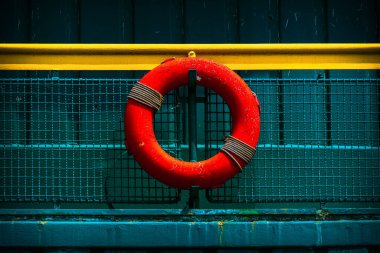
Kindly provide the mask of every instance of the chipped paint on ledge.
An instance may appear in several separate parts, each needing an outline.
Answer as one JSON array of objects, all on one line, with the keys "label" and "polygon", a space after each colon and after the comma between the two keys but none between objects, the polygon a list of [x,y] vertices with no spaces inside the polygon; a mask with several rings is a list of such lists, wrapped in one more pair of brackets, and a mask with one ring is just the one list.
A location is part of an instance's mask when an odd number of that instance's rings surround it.
[{"label": "chipped paint on ledge", "polygon": [[41,221],[21,221],[0,221],[0,244],[4,247],[23,246],[34,247],[120,247],[169,247],[249,247],[253,246],[262,247],[268,246],[275,247],[311,247],[338,246],[379,245],[377,234],[380,234],[380,220],[373,220],[351,221],[346,220],[334,221],[263,221],[247,222],[219,221],[207,222],[133,221],[50,221],[41,226]]}]

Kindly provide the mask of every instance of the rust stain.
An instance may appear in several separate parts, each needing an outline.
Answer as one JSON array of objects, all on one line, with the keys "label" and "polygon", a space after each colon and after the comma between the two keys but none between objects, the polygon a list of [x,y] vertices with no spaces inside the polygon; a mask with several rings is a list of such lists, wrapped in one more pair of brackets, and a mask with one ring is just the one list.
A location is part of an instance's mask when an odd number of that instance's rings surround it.
[{"label": "rust stain", "polygon": [[221,246],[223,242],[223,226],[225,222],[223,221],[218,221],[218,226],[220,231],[219,236],[219,242]]}]

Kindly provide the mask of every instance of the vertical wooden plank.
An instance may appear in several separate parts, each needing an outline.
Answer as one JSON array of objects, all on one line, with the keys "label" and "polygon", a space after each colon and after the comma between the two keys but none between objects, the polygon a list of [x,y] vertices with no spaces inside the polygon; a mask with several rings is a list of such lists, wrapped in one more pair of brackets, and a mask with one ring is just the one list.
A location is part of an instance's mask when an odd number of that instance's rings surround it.
[{"label": "vertical wooden plank", "polygon": [[[297,82],[293,81],[285,84],[283,89],[284,93],[284,144],[321,145],[325,144],[325,123],[326,119],[324,111],[324,88],[323,83],[311,82],[299,81]],[[293,0],[281,1],[281,33],[282,43],[322,43],[325,39],[325,26],[324,5],[323,1],[315,0],[311,1]],[[324,72],[320,70],[302,71],[290,71],[286,70],[282,72],[282,77],[291,79],[300,78],[316,79],[320,76],[324,76]]]},{"label": "vertical wooden plank", "polygon": [[[30,42],[33,43],[74,43],[78,42],[78,21],[79,23],[77,12],[77,0],[62,1],[56,2],[44,0],[29,1]],[[77,77],[77,72],[53,71],[30,71],[31,77]]]},{"label": "vertical wooden plank", "polygon": [[[0,43],[25,43],[29,42],[29,6],[27,0],[6,0],[2,1],[0,11]],[[11,77],[27,77],[27,71],[0,71],[0,77],[4,78]]]},{"label": "vertical wooden plank", "polygon": [[[358,1],[352,0],[347,1],[339,0],[333,0],[327,2],[328,25],[327,23],[328,31],[328,43],[376,43],[378,40],[378,27],[377,22],[379,10],[378,4],[376,0],[362,0]],[[357,70],[344,71],[338,70],[340,71],[330,71],[330,78],[370,78],[376,76],[376,71],[369,71]]]},{"label": "vertical wooden plank", "polygon": [[[278,28],[279,23],[278,16],[278,1],[268,0],[251,1],[247,0],[238,0],[239,14],[239,39],[241,43],[279,43],[279,32]],[[258,96],[261,106],[261,123],[260,144],[277,144],[279,139],[279,132],[278,123],[279,119],[278,108],[277,85],[269,82],[251,82],[252,89]],[[278,71],[241,71],[240,76],[247,78],[278,78]]]},{"label": "vertical wooden plank", "polygon": [[[368,186],[376,167],[372,166],[372,161],[378,162],[379,153],[368,150],[364,150],[360,153],[356,150],[349,149],[344,149],[345,146],[378,146],[379,135],[378,100],[376,85],[373,83],[358,83],[355,79],[371,78],[377,76],[376,71],[329,71],[329,75],[332,79],[337,78],[354,79],[351,81],[346,81],[340,82],[332,81],[329,96],[331,117],[330,121],[331,133],[331,145],[340,147],[331,154],[335,160],[333,164],[326,164],[331,167],[329,178],[335,178],[334,185],[344,185],[340,189],[339,194],[344,196],[349,195],[359,196],[369,194]],[[335,43],[341,42],[348,43],[369,43],[376,42],[378,29],[377,24],[379,10],[377,0],[343,1],[335,0],[327,1],[328,23],[328,43]]]},{"label": "vertical wooden plank", "polygon": [[[273,150],[282,161],[271,160],[271,152],[264,152],[263,155],[269,155],[269,162],[264,160],[258,162],[266,163],[273,168],[270,174],[265,171],[256,170],[258,177],[273,178],[272,185],[276,189],[265,194],[278,195],[280,200],[289,199],[293,196],[300,198],[312,198],[310,193],[318,183],[310,179],[315,178],[316,171],[312,168],[318,166],[319,154],[311,149],[302,148],[297,145],[316,145],[324,143],[325,127],[325,121],[323,101],[324,87],[316,82],[304,81],[305,77],[315,79],[322,71],[280,71],[280,77],[287,80],[280,80],[275,87],[276,98],[271,98],[272,103],[276,101],[278,116],[275,122],[278,128],[278,144],[285,145],[294,145],[298,148],[289,146]],[[278,2],[277,10],[278,42],[283,43],[317,43],[323,42],[325,38],[323,1],[284,0]],[[268,135],[268,139],[272,139],[272,135]]]},{"label": "vertical wooden plank", "polygon": [[[326,38],[325,19],[324,2],[319,0],[306,1],[298,0],[285,0],[280,2],[281,18],[280,32],[281,36],[281,43],[324,43]],[[324,76],[324,72],[320,70],[302,71],[289,71],[287,70],[282,72],[282,78],[316,78],[319,76]]]},{"label": "vertical wooden plank", "polygon": [[30,1],[31,9],[31,43],[72,43],[78,41],[78,33],[77,26],[78,28],[77,4],[77,0],[61,1],[55,2],[47,0],[37,0],[33,1]]},{"label": "vertical wooden plank", "polygon": [[378,1],[376,0],[362,0],[358,1],[352,0],[331,0],[327,2],[328,10],[327,8],[328,18],[328,29],[329,42],[338,43],[338,42],[347,43],[373,43],[377,42],[377,29]]},{"label": "vertical wooden plank", "polygon": [[29,28],[28,21],[28,0],[5,0],[1,2],[0,17],[0,22],[1,26],[0,33],[0,43],[23,43],[28,42],[28,26]]},{"label": "vertical wooden plank", "polygon": [[[239,42],[242,43],[280,43],[278,1],[270,0],[260,0],[256,1],[244,0],[238,0],[238,8],[239,22],[238,26]],[[240,71],[239,73],[242,77],[249,78],[247,77],[258,78],[277,78],[279,73],[278,71]]]},{"label": "vertical wooden plank", "polygon": [[[29,3],[30,41],[32,43],[78,43],[78,21],[79,23],[77,12],[77,0],[60,1],[56,2],[45,0],[38,0],[34,1],[30,1]],[[37,77],[41,78],[44,77],[58,77],[62,78],[69,77],[77,77],[79,72],[67,71],[30,71],[30,75],[32,78]]]},{"label": "vertical wooden plank", "polygon": [[[82,43],[134,43],[134,30],[133,26],[134,10],[134,5],[132,0],[118,0],[114,1],[100,0],[84,0],[79,2],[80,29],[79,27],[80,36],[79,41]],[[81,77],[104,78],[124,78],[133,76],[126,71],[81,71]]]},{"label": "vertical wooden plank", "polygon": [[[135,43],[184,43],[184,10],[182,1],[168,0],[161,1],[155,0],[148,0],[146,1],[134,1],[134,39]],[[137,71],[135,77],[140,78],[147,72],[145,71]]]},{"label": "vertical wooden plank", "polygon": [[[134,39],[135,43],[184,43],[184,16],[183,1],[167,0],[162,1],[154,0],[149,0],[147,1],[134,1]],[[146,71],[135,71],[135,78],[140,78],[148,72]]]},{"label": "vertical wooden plank", "polygon": [[[203,1],[197,0],[195,1],[185,1],[184,12],[184,17],[185,43],[235,43],[239,42],[238,27],[238,10],[237,1],[233,0],[227,0],[217,1],[219,0]],[[197,114],[198,118],[204,118],[204,105],[198,103],[197,108]],[[205,143],[204,131],[198,131],[197,138],[198,136],[198,143]],[[204,121],[200,119],[197,123],[197,129],[205,129]],[[204,94],[203,88],[197,88],[197,96],[199,97]],[[220,111],[224,111],[225,110],[221,104]],[[202,157],[203,153],[199,155]],[[200,54],[199,57],[203,57]]]},{"label": "vertical wooden plank", "polygon": [[[378,125],[378,121],[375,116],[378,110],[377,99],[377,90],[376,85],[358,83],[356,86],[351,83],[337,83],[331,86],[331,136],[333,145],[376,145],[376,140],[379,140]],[[342,1],[334,0],[328,2],[328,34],[329,42],[334,43],[342,42],[349,43],[370,43],[377,42],[378,38],[378,29],[377,22],[379,10],[378,1],[374,0],[348,1]],[[372,78],[377,76],[377,72],[369,70],[367,71],[330,71],[330,78]]]},{"label": "vertical wooden plank", "polygon": [[[30,125],[29,100],[30,88],[24,83],[13,82],[7,81],[2,81],[0,85],[0,144],[27,144],[29,135]],[[1,2],[0,15],[0,43],[24,43],[28,42],[29,36],[29,28],[28,1],[24,0],[7,0]],[[27,175],[26,169],[19,166],[25,158],[25,152],[18,150],[13,152],[9,152],[4,148],[2,151],[2,158],[0,164],[2,171],[4,194],[9,196],[18,192],[22,192],[22,186],[19,187],[19,184],[26,185],[26,180],[22,180],[22,176]],[[28,76],[27,71],[0,71],[0,78],[24,78]]]},{"label": "vertical wooden plank", "polygon": [[135,1],[134,12],[135,20],[134,18],[135,43],[184,43],[183,16],[183,7],[181,1],[169,0],[160,1],[156,0],[148,0],[144,1]]},{"label": "vertical wooden plank", "polygon": [[[241,43],[280,43],[279,22],[279,10],[278,1],[268,0],[270,1],[262,0],[257,1],[239,0],[239,35]],[[279,78],[279,71],[240,71],[239,74],[246,78],[260,78],[256,81],[254,80],[249,82],[250,86],[258,97],[261,107],[261,128],[259,144],[264,145],[279,144],[279,109],[278,84],[277,80],[264,80],[268,78]],[[271,183],[266,182],[270,175],[277,175],[284,166],[278,163],[273,159],[268,159],[269,157],[280,156],[281,153],[276,150],[269,152],[263,148],[258,148],[258,151],[253,161],[243,173],[246,173],[244,185],[247,187],[252,184],[254,178],[260,178],[262,182],[255,181],[255,185],[244,194],[260,197],[266,195],[271,195],[275,194],[272,189],[278,185],[272,180]],[[267,187],[257,187],[256,183],[262,185],[272,184],[273,188]],[[248,195],[244,198],[249,199]]]},{"label": "vertical wooden plank", "polygon": [[82,0],[80,3],[80,39],[81,43],[129,43],[133,42],[134,31],[132,24],[133,20],[132,19],[133,6],[131,0],[118,0],[114,1],[100,0]]},{"label": "vertical wooden plank", "polygon": [[[27,124],[26,116],[27,102],[26,103],[27,95],[26,91],[22,85],[13,85],[7,82],[0,85],[0,128],[2,129],[0,132],[0,142],[3,144],[10,144],[12,143],[25,144]],[[6,0],[1,2],[0,15],[0,43],[23,43],[28,42],[29,35],[28,14],[28,2],[25,0]],[[23,78],[27,77],[27,71],[0,71],[0,78]]]},{"label": "vertical wooden plank", "polygon": [[[161,1],[155,0],[148,0],[146,1],[135,1],[135,9],[134,7],[135,19],[134,27],[135,33],[135,43],[184,43],[184,32],[183,27],[184,21],[182,1],[168,0]],[[176,121],[175,109],[171,106],[162,106],[160,110],[155,113],[155,122],[167,122],[163,124],[155,124],[155,134],[160,143],[173,144],[172,142],[176,140],[176,135],[175,131],[180,131],[180,129],[176,129],[176,123],[171,123]],[[164,101],[175,104],[177,98],[174,96],[166,96]],[[147,72],[144,71],[139,71],[135,77],[139,78]]]},{"label": "vertical wooden plank", "polygon": [[239,40],[238,35],[237,22],[238,22],[236,1],[232,0],[227,0],[217,1],[219,0],[203,1],[198,0],[194,1],[185,1],[185,39],[186,43],[237,43]]},{"label": "vertical wooden plank", "polygon": [[[278,1],[272,0],[261,0],[257,1],[239,0],[238,5],[239,20],[238,31],[240,43],[280,43],[279,20],[279,6]],[[260,134],[259,145],[264,145],[279,144],[279,104],[278,83],[276,79],[268,80],[264,79],[279,78],[279,71],[240,71],[239,73],[242,77],[247,78],[260,79],[249,81],[250,88],[257,94],[261,107],[261,130]],[[245,199],[249,199],[249,195],[260,197],[267,194],[270,195],[276,194],[271,190],[277,186],[275,182],[271,181],[272,187],[257,187],[256,183],[262,185],[268,184],[267,180],[270,176],[277,175],[284,166],[278,163],[273,159],[267,159],[271,156],[280,156],[281,153],[276,150],[269,152],[263,148],[258,148],[258,151],[254,158],[254,160],[244,171],[244,184],[247,189],[244,189]],[[253,178],[257,178],[264,179],[259,182],[256,179],[253,183]],[[248,187],[252,184],[252,188]]]},{"label": "vertical wooden plank", "polygon": [[[31,87],[31,136],[33,144],[62,143],[73,142],[74,138],[76,120],[72,112],[76,111],[75,106],[71,103],[65,103],[68,98],[71,102],[71,97],[75,96],[75,91],[63,85],[59,85],[55,82],[44,82],[34,81]],[[47,0],[30,1],[30,26],[31,30],[30,34],[32,43],[70,43],[78,41],[78,31],[77,0],[55,2]],[[76,72],[33,71],[31,71],[31,77],[73,77],[78,76]],[[63,135],[62,132],[67,133]]]},{"label": "vertical wooden plank", "polygon": [[[79,141],[83,144],[105,144],[111,141],[116,141],[114,131],[121,132],[120,124],[123,120],[122,111],[120,107],[120,101],[127,101],[127,94],[117,92],[125,89],[125,83],[121,83],[116,79],[123,78],[131,78],[133,73],[125,71],[81,71],[81,78],[115,78],[115,81],[84,81],[80,87],[80,112]],[[105,0],[85,0],[80,2],[80,41],[83,43],[132,43],[134,40],[134,29],[133,25],[134,11],[134,5],[132,1],[128,0],[107,1]],[[124,138],[119,133],[117,138]]]},{"label": "vertical wooden plank", "polygon": [[278,26],[279,22],[278,17],[278,1],[268,0],[251,1],[249,0],[239,0],[239,27],[240,43],[278,43],[280,38],[279,37],[279,33]]}]

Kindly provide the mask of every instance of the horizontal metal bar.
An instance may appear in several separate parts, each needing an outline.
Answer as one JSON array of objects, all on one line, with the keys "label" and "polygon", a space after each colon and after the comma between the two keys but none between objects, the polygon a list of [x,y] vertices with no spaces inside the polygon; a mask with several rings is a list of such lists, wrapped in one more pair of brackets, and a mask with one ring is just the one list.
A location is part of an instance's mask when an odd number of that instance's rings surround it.
[{"label": "horizontal metal bar", "polygon": [[126,247],[251,247],[256,246],[307,247],[336,246],[379,245],[378,236],[380,232],[380,220],[375,220],[349,221],[350,220],[330,221],[266,221],[236,222],[224,220],[205,222],[140,221],[130,221],[96,220],[92,221],[72,220],[63,220],[59,221],[49,220],[20,221],[0,221],[0,246],[5,247]]},{"label": "horizontal metal bar", "polygon": [[[323,85],[327,82],[332,85],[347,86],[355,85],[359,84],[372,85],[376,85],[380,80],[379,78],[374,78],[368,77],[370,78],[243,78],[248,83],[253,82],[251,85],[261,84],[269,86],[278,85],[278,81],[287,84],[287,83],[298,84],[310,83],[311,82],[317,84]],[[65,78],[54,77],[50,78],[0,78],[0,82],[4,83],[8,82],[13,83],[18,83],[18,84],[26,82],[32,84],[39,85],[43,84],[66,85],[68,81],[72,85],[84,85],[82,84],[91,85],[98,85],[99,83],[114,84],[119,84],[120,82],[124,82],[128,83],[128,81],[131,86],[140,79],[130,78],[127,79],[123,78]]]},{"label": "horizontal metal bar", "polygon": [[[193,217],[195,220],[197,217],[212,216],[227,216],[232,217],[241,216],[248,217],[246,216],[277,215],[315,215],[320,213],[322,209],[310,208],[284,208],[280,209],[0,209],[0,218],[10,216],[80,216],[84,217],[89,216],[93,217],[112,216],[136,216],[141,217],[145,216],[154,219],[161,219],[165,216],[172,216]],[[380,216],[380,208],[327,208],[322,210],[329,215],[371,215]]]},{"label": "horizontal metal bar", "polygon": [[233,70],[275,70],[298,69],[380,69],[380,43],[371,44],[0,44],[0,70],[150,70],[166,59],[172,57],[186,57],[190,51],[195,51],[198,57],[207,58],[226,65]]},{"label": "horizontal metal bar", "polygon": [[[28,148],[43,149],[114,149],[125,150],[125,146],[121,144],[27,144],[29,145],[21,144],[0,144],[0,148],[7,149],[24,149]],[[327,145],[311,145],[289,144],[282,145],[272,144],[258,144],[257,147],[263,149],[298,149],[305,150],[303,149],[324,150],[375,150],[380,151],[380,147],[374,146],[361,146],[339,145],[325,146]],[[186,150],[189,149],[189,145],[185,144],[161,144],[162,149],[182,149]],[[211,144],[207,146],[212,149],[220,149],[223,145]],[[207,147],[203,144],[197,144],[197,149],[204,149]]]}]

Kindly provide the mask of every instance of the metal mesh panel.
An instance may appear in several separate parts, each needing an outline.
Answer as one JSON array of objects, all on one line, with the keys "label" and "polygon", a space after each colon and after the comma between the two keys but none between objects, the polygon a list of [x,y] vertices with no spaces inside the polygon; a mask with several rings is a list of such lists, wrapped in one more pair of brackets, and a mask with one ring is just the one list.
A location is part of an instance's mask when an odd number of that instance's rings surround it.
[{"label": "metal mesh panel", "polygon": [[[166,203],[179,201],[179,194],[177,190],[165,186],[148,176],[134,161],[132,156],[128,155],[124,148],[123,114],[128,94],[135,80],[108,79],[0,79],[1,96],[0,121],[1,130],[0,141],[1,154],[0,201],[84,201],[136,203]],[[175,92],[165,96],[165,102],[160,112],[155,115],[155,131],[157,138],[166,151],[179,157],[177,119],[178,110],[173,109],[176,101]]]},{"label": "metal mesh panel", "polygon": [[[166,203],[179,201],[179,192],[175,189],[167,187],[147,175],[124,149],[123,113],[128,94],[135,80],[119,79],[0,79],[1,104],[0,113],[0,142],[1,152],[0,201],[87,201],[133,203]],[[207,191],[207,198],[213,202],[231,202],[322,201],[380,201],[380,191],[379,88],[379,80],[299,80],[265,79],[246,81],[260,99],[262,110],[262,129],[257,153],[254,159],[243,172],[218,189]],[[174,91],[165,97],[165,103],[155,117],[155,131],[157,139],[166,151],[176,157],[180,157],[181,114],[177,96]],[[205,110],[206,115],[205,130],[206,158],[219,151],[224,137],[230,130],[230,117],[227,107],[215,93],[207,91]]]},{"label": "metal mesh panel", "polygon": [[[207,191],[207,199],[212,202],[273,202],[286,201],[290,202],[305,201],[380,201],[380,195],[379,86],[380,80],[299,80],[265,79],[263,80],[246,80],[253,91],[257,94],[261,104],[261,129],[260,140],[254,160],[236,177],[226,183],[223,187]],[[206,143],[207,155],[211,156],[218,152],[223,143],[223,137],[230,133],[230,119],[228,108],[219,96],[211,91],[207,91],[206,114]]]}]

